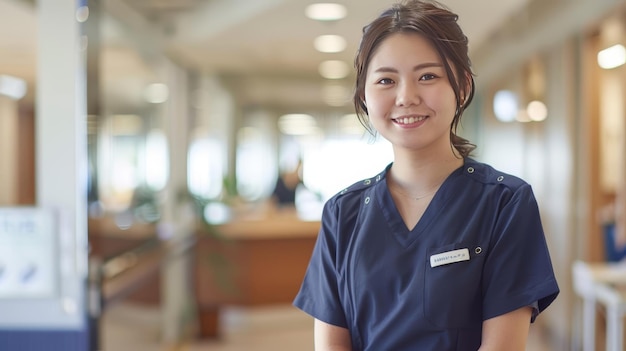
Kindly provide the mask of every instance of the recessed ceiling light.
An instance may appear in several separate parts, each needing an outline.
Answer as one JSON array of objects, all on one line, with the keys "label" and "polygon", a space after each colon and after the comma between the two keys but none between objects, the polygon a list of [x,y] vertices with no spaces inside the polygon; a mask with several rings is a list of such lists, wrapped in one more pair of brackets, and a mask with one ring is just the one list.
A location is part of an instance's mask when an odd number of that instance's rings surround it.
[{"label": "recessed ceiling light", "polygon": [[347,11],[344,5],[333,3],[316,3],[310,5],[305,9],[305,13],[307,17],[314,20],[325,21],[330,21],[342,19],[347,15]]},{"label": "recessed ceiling light", "polygon": [[162,103],[168,100],[169,94],[169,90],[167,85],[160,83],[155,83],[147,86],[144,92],[144,96],[147,101],[151,103],[157,104]]},{"label": "recessed ceiling light", "polygon": [[311,115],[303,114],[289,114],[281,116],[278,120],[278,125],[279,129],[283,134],[290,135],[305,135],[312,134],[318,129],[316,121]]},{"label": "recessed ceiling light", "polygon": [[314,41],[314,46],[318,51],[326,53],[337,53],[343,51],[346,47],[346,40],[342,37],[338,35],[322,35],[317,37]]},{"label": "recessed ceiling light", "polygon": [[512,122],[515,120],[518,113],[518,99],[516,94],[511,91],[507,90],[500,90],[495,94],[493,102],[493,107],[495,115],[498,120],[502,122]]},{"label": "recessed ceiling light", "polygon": [[527,107],[527,113],[529,117],[532,121],[542,121],[546,119],[548,114],[547,106],[542,102],[540,101],[535,100],[530,102]]},{"label": "recessed ceiling light", "polygon": [[319,72],[324,78],[329,79],[338,79],[345,78],[349,73],[349,66],[345,62],[337,60],[328,60],[321,63],[318,68]]},{"label": "recessed ceiling light", "polygon": [[598,53],[597,58],[598,63],[601,68],[606,69],[610,69],[618,67],[626,63],[626,49],[623,45],[619,44],[603,50]]}]

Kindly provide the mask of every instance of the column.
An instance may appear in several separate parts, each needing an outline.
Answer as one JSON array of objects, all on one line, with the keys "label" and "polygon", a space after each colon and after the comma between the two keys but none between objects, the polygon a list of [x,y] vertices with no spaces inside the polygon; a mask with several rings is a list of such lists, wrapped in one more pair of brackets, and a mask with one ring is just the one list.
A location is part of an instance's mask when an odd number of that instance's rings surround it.
[{"label": "column", "polygon": [[158,226],[159,234],[167,243],[168,253],[162,272],[162,338],[165,346],[174,346],[183,341],[186,333],[195,322],[195,316],[192,308],[195,304],[191,279],[191,266],[190,255],[188,250],[193,242],[194,226],[195,222],[192,204],[185,197],[181,197],[187,190],[187,154],[189,139],[189,109],[187,76],[185,71],[168,60],[163,58],[159,64],[160,76],[168,87],[169,93],[168,101],[162,105],[161,116],[161,124],[167,137],[169,156],[169,179],[163,191],[163,200],[161,206],[162,218]]},{"label": "column", "polygon": [[[47,0],[38,2],[38,34],[36,100],[36,207],[13,210],[18,212],[6,215],[11,209],[5,209],[4,221],[19,221],[25,227],[4,227],[5,240],[25,256],[29,256],[35,280],[39,279],[37,289],[30,289],[8,299],[0,299],[0,348],[10,350],[45,350],[84,351],[88,349],[85,303],[85,290],[87,271],[86,178],[87,170],[85,112],[85,75],[84,52],[77,15],[77,2],[70,0]],[[17,256],[13,258],[19,273],[23,256]],[[30,235],[31,241],[24,245],[24,241],[30,239],[22,233]],[[19,240],[11,240],[11,236],[19,236]]]},{"label": "column", "polygon": [[84,292],[87,273],[87,211],[86,192],[87,170],[86,115],[84,43],[76,16],[78,2],[69,0],[47,0],[38,2],[39,12],[36,119],[36,173],[37,205],[42,208],[49,208],[58,211],[62,225],[58,243],[62,262],[60,269],[60,297],[67,310],[76,312],[64,318],[66,327],[79,330],[85,327]]}]

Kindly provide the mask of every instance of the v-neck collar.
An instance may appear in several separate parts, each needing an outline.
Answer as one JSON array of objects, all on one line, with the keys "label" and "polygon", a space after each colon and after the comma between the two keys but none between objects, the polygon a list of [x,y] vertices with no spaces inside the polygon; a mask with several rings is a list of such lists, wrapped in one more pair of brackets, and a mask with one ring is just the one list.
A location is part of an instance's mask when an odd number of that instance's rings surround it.
[{"label": "v-neck collar", "polygon": [[464,164],[452,172],[444,181],[433,197],[416,225],[411,230],[407,227],[391,195],[386,181],[386,177],[393,163],[387,166],[382,174],[382,178],[375,190],[378,205],[385,218],[390,230],[390,234],[394,236],[399,243],[405,247],[411,246],[442,214],[447,204],[451,199],[454,192],[450,191],[453,187],[452,185],[463,173],[467,160],[464,160]]}]

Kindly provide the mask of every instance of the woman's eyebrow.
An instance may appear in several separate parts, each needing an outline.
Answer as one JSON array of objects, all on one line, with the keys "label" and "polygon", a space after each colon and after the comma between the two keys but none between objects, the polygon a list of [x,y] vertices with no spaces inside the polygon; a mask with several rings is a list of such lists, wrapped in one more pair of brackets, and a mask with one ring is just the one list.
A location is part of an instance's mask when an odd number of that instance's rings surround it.
[{"label": "woman's eyebrow", "polygon": [[[418,71],[426,68],[437,67],[442,67],[444,66],[440,63],[436,62],[429,62],[425,63],[419,64],[413,67],[413,71]],[[399,71],[398,70],[392,67],[387,67],[383,66],[376,69],[374,72],[381,73],[396,73]]]}]

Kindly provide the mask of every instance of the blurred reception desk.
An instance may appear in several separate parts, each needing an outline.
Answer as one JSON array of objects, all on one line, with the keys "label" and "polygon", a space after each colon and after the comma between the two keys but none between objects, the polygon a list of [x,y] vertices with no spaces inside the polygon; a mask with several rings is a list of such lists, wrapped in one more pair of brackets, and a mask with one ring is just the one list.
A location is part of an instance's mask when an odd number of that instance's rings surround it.
[{"label": "blurred reception desk", "polygon": [[219,335],[219,313],[220,307],[229,305],[250,306],[291,303],[298,291],[306,270],[319,231],[320,221],[302,221],[293,215],[281,214],[262,219],[238,220],[226,224],[210,227],[205,227],[198,230],[194,269],[195,292],[199,316],[200,337],[214,337]]}]

